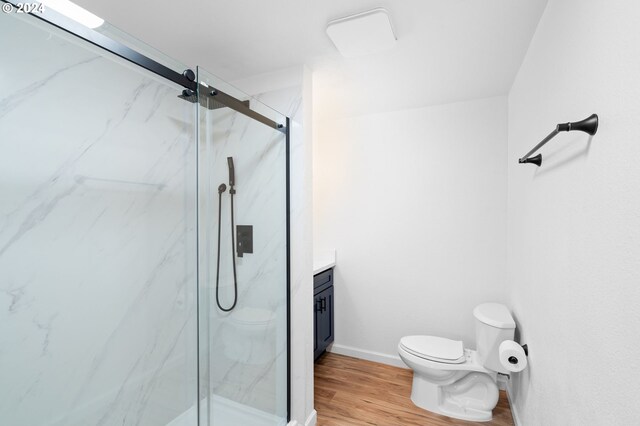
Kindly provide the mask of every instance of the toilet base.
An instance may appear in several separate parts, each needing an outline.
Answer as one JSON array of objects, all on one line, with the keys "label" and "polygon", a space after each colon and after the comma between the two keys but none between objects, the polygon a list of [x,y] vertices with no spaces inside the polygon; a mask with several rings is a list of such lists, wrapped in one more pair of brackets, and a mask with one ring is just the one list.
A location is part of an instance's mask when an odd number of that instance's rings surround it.
[{"label": "toilet base", "polygon": [[463,420],[484,422],[492,420],[492,411],[498,402],[499,392],[496,384],[490,376],[484,373],[471,372],[450,385],[442,385],[436,384],[422,377],[418,372],[414,371],[411,399],[416,406],[435,413]]}]

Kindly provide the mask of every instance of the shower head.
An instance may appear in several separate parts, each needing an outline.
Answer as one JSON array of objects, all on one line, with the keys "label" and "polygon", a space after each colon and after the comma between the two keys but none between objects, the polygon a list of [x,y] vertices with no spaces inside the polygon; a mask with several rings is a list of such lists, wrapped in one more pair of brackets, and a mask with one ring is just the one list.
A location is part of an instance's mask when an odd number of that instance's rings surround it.
[{"label": "shower head", "polygon": [[218,193],[220,194],[225,192],[227,187],[225,187],[227,186],[223,183],[219,185],[218,189]]},{"label": "shower head", "polygon": [[229,186],[233,189],[235,179],[234,166],[233,158],[231,157],[227,157],[228,166],[229,172]]}]

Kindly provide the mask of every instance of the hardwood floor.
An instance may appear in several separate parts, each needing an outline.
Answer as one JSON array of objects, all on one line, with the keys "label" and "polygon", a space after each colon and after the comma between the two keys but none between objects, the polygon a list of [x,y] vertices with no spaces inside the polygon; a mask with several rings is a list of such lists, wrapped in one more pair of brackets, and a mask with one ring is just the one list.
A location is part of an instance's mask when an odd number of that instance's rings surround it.
[{"label": "hardwood floor", "polygon": [[327,353],[315,364],[315,405],[318,415],[318,426],[376,425],[380,426],[427,425],[439,426],[460,425],[473,425],[512,426],[513,422],[505,391],[500,391],[500,399],[491,422],[477,423],[459,420],[435,414],[414,406],[410,398],[412,370],[404,369],[335,354]]}]

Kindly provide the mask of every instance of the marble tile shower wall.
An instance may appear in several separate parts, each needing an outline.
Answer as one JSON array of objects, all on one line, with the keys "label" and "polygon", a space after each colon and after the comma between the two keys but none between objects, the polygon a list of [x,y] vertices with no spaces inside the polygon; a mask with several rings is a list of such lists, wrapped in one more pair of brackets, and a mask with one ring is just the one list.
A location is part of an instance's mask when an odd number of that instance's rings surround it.
[{"label": "marble tile shower wall", "polygon": [[196,340],[196,196],[195,107],[175,97],[180,89],[122,62],[107,58],[72,39],[3,14],[0,18],[0,39],[21,41],[0,45],[0,292],[0,423],[13,426],[64,425],[164,425],[197,401]]}]

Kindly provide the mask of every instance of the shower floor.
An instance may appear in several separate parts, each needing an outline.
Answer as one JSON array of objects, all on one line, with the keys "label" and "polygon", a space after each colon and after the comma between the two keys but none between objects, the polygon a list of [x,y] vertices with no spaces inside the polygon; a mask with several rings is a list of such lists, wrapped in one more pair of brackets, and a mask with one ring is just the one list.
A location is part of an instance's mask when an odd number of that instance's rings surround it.
[{"label": "shower floor", "polygon": [[[284,426],[287,424],[286,420],[271,413],[268,413],[257,409],[213,394],[210,399],[211,403],[211,426],[232,426],[241,425],[264,426]],[[195,404],[193,406],[166,425],[168,426],[192,426],[197,424],[197,408]],[[201,403],[200,411],[205,419],[207,405],[205,399]]]}]

